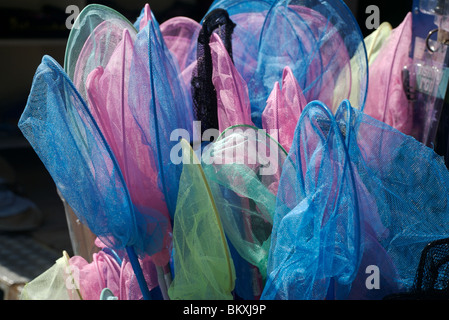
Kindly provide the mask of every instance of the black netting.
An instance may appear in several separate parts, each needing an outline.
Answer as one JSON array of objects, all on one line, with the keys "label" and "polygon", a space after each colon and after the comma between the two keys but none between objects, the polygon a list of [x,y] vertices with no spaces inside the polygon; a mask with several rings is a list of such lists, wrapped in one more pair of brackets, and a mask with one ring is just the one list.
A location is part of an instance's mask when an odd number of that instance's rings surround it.
[{"label": "black netting", "polygon": [[423,249],[414,284],[414,289],[417,293],[433,295],[443,295],[449,299],[449,238],[432,242]]},{"label": "black netting", "polygon": [[399,293],[385,297],[386,300],[415,299],[449,299],[449,238],[437,240],[430,243],[423,249],[411,292]]},{"label": "black netting", "polygon": [[197,65],[193,73],[191,82],[195,116],[197,120],[201,121],[201,134],[206,130],[210,128],[218,129],[217,100],[215,88],[212,81],[212,74],[213,72],[211,50],[209,44],[210,38],[212,34],[216,29],[219,36],[223,42],[229,55],[232,60],[232,35],[235,25],[230,18],[226,10],[221,9],[217,9],[212,11],[205,17],[203,25],[198,37],[197,52]]}]

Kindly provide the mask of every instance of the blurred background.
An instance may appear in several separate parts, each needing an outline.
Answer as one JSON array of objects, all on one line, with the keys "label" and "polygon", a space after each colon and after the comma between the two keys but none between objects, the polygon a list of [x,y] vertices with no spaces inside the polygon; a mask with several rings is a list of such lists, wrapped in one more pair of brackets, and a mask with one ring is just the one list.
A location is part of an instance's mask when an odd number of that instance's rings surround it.
[{"label": "blurred background", "polygon": [[[17,299],[22,283],[37,276],[51,266],[65,249],[69,255],[73,254],[63,203],[57,193],[54,183],[39,159],[16,126],[26,103],[35,71],[44,55],[50,55],[63,65],[64,53],[69,30],[66,26],[66,21],[71,13],[66,13],[67,6],[76,5],[81,9],[92,2],[106,5],[120,12],[133,23],[146,3],[149,3],[159,23],[175,16],[187,16],[198,21],[203,17],[212,2],[208,0],[166,0],[162,1],[142,0],[112,0],[108,1],[60,0],[0,0],[0,207],[0,299]],[[345,0],[359,23],[362,32],[366,37],[372,30],[366,30],[365,23],[368,15],[365,11],[368,5],[378,5],[380,12],[380,22],[388,21],[395,28],[412,8],[412,0]],[[11,203],[15,204],[16,216],[10,212]]]}]

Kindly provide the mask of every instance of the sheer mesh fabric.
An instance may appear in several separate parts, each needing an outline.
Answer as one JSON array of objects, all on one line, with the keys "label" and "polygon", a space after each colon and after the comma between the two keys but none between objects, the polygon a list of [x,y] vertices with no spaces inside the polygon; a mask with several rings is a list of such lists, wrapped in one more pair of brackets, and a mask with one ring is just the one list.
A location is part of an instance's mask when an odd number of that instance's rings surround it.
[{"label": "sheer mesh fabric", "polygon": [[117,45],[105,67],[98,66],[88,75],[85,86],[88,98],[88,106],[92,114],[112,151],[116,157],[134,205],[147,217],[148,224],[142,227],[142,232],[147,234],[148,242],[148,254],[157,256],[153,257],[158,266],[164,266],[169,262],[171,225],[170,218],[162,191],[158,187],[158,175],[156,161],[149,145],[144,143],[142,138],[143,134],[131,111],[128,101],[129,94],[130,72],[134,47],[133,40],[125,28],[121,41]]},{"label": "sheer mesh fabric", "polygon": [[[384,45],[385,45],[391,34],[392,29],[391,25],[387,22],[383,22],[377,29],[364,38],[364,43],[359,45],[365,45],[366,49],[367,58],[368,64],[368,68],[375,61]],[[356,79],[361,75],[364,76],[364,74],[353,73],[352,76],[353,80],[351,84],[351,91],[349,101],[356,101],[359,89],[360,80]],[[351,69],[356,69],[358,62],[358,56],[351,57]],[[341,79],[346,77],[346,73],[341,73],[336,81],[338,82],[345,81]],[[334,101],[334,105],[338,104],[338,101]],[[338,87],[334,90],[338,90],[341,88]]]},{"label": "sheer mesh fabric", "polygon": [[[275,133],[279,142],[287,152],[289,151],[293,141],[294,132],[298,121],[302,111],[305,107],[307,103],[303,93],[290,68],[285,66],[282,76],[282,82],[275,82],[274,87],[268,98],[266,107],[262,113],[262,128],[266,130],[269,133]],[[281,89],[280,83],[283,85]]]},{"label": "sheer mesh fabric", "polygon": [[449,275],[448,271],[449,263],[449,241],[447,238],[434,241],[430,243],[423,249],[417,271],[413,287],[414,291],[418,294],[433,296],[448,297],[449,295]]},{"label": "sheer mesh fabric", "polygon": [[[103,242],[113,247],[124,248],[127,244],[135,242],[136,228],[136,221],[133,215],[133,210],[121,173],[111,152],[84,102],[60,66],[50,56],[45,56],[36,72],[27,104],[19,122],[19,127],[38,155],[51,175],[62,195],[79,216],[80,220],[89,226],[93,232],[101,238]],[[129,228],[122,228],[125,224]]]},{"label": "sheer mesh fabric", "polygon": [[197,40],[202,26],[197,22],[187,17],[178,16],[167,20],[160,25],[160,29],[167,47],[176,59],[179,65],[180,71],[182,72],[193,63],[196,59]]},{"label": "sheer mesh fabric", "polygon": [[[414,128],[413,111],[409,103],[403,88],[402,73],[402,69],[410,64],[411,60],[409,53],[412,41],[412,14],[409,12],[400,25],[392,30],[388,39],[384,44],[376,59],[369,65],[369,87],[366,104],[365,112],[369,115],[393,127],[406,134],[412,134],[414,129],[417,130],[422,131],[424,122],[419,122]],[[417,131],[414,135],[418,138],[420,135]]]},{"label": "sheer mesh fabric", "polygon": [[170,219],[173,220],[176,207],[179,179],[182,167],[173,163],[170,157],[171,150],[176,146],[178,140],[172,138],[172,131],[181,132],[182,136],[187,138],[192,137],[193,112],[192,103],[187,94],[180,75],[178,63],[166,46],[157,21],[153,18],[148,23],[138,34],[135,42],[131,62],[128,95],[129,109],[142,133],[142,144],[148,147],[151,151],[150,158],[154,159],[157,176],[157,186],[161,190],[170,215]]},{"label": "sheer mesh fabric", "polygon": [[103,5],[92,4],[85,7],[80,13],[76,20],[73,28],[71,29],[67,43],[64,62],[64,69],[77,88],[83,98],[87,101],[87,96],[85,88],[87,77],[92,70],[99,66],[105,67],[113,52],[123,36],[123,30],[128,30],[130,35],[134,39],[137,32],[129,20],[115,10]]},{"label": "sheer mesh fabric", "polygon": [[279,145],[277,141],[263,131],[251,126],[233,126],[224,131],[217,141],[207,147],[204,151],[202,157],[203,168],[216,200],[220,208],[219,212],[225,232],[233,246],[243,259],[258,268],[263,282],[266,277],[266,270],[278,184],[286,154],[285,150]]},{"label": "sheer mesh fabric", "polygon": [[[142,300],[143,297],[136,279],[131,263],[126,255],[121,254],[119,261],[116,256],[109,254],[106,250],[102,250],[97,253],[93,254],[92,262],[88,263],[85,259],[79,256],[74,256],[69,259],[70,269],[75,270],[79,285],[79,290],[84,300],[99,300],[103,289],[106,288],[110,289],[114,295],[120,300]],[[149,290],[153,290],[158,284],[155,266],[149,256],[145,256],[140,262]]]},{"label": "sheer mesh fabric", "polygon": [[[422,249],[431,241],[444,238],[448,231],[448,190],[449,174],[441,158],[432,150],[414,139],[350,106],[349,101],[343,101],[334,117],[326,107],[319,102],[310,102],[301,116],[295,135],[294,144],[284,165],[280,182],[272,235],[272,245],[268,266],[268,279],[262,297],[269,299],[321,299],[325,297],[341,299],[380,299],[392,293],[411,291]],[[366,268],[372,264],[381,268],[380,290],[370,290],[361,282],[366,279]],[[334,208],[345,208],[335,221],[336,225],[331,229],[332,213],[324,213]],[[343,189],[334,196],[334,192],[345,185],[336,182],[350,183],[352,191],[345,193]],[[337,143],[331,139],[332,127],[336,137],[341,134],[345,137]],[[349,261],[341,269],[331,261],[345,261]],[[338,177],[346,169],[351,173],[345,180]],[[341,159],[329,156],[339,152],[346,156]],[[334,238],[328,232],[339,229],[338,236]],[[345,227],[338,228],[338,221],[345,221]],[[324,234],[328,244],[319,238]],[[335,163],[342,164],[330,170]],[[302,257],[295,260],[300,251]],[[318,264],[328,260],[325,266]],[[319,191],[312,194],[315,187]]]},{"label": "sheer mesh fabric", "polygon": [[427,244],[423,249],[415,277],[412,289],[405,292],[393,293],[383,298],[386,300],[433,300],[440,299],[447,300],[449,295],[448,290],[449,289],[448,282],[449,243],[448,238],[433,241]]},{"label": "sheer mesh fabric", "polygon": [[332,281],[335,285],[335,297],[342,300],[346,297],[358,270],[362,253],[359,202],[352,166],[345,145],[345,140],[330,110],[320,102],[311,102],[304,110],[296,128],[293,145],[283,166],[273,224],[271,249],[268,262],[268,276],[262,299],[325,299]]},{"label": "sheer mesh fabric", "polygon": [[191,85],[192,76],[193,72],[196,68],[197,62],[197,41],[201,26],[198,22],[185,17],[174,17],[161,24],[160,29],[167,47],[177,61],[178,61],[180,74],[181,83],[184,87],[189,100],[193,104]]},{"label": "sheer mesh fabric", "polygon": [[108,246],[115,249],[124,249],[133,254],[133,268],[139,279],[142,290],[148,290],[135,254],[144,255],[152,243],[149,239],[146,226],[151,225],[151,217],[143,214],[132,204],[128,190],[116,159],[83,100],[62,68],[53,58],[45,55],[36,72],[26,107],[19,121],[19,127],[49,172],[61,194],[77,215],[81,222],[86,225]]},{"label": "sheer mesh fabric", "polygon": [[[247,84],[235,67],[221,39],[215,34],[213,34],[210,44],[212,56],[213,70],[212,81],[217,95],[218,121],[219,132],[222,132],[229,127],[243,124],[252,126],[254,125],[251,118],[251,108]],[[301,89],[289,67],[285,67],[281,78],[282,90],[278,82],[276,82],[270,95],[267,100],[267,104],[262,114],[262,128],[272,135],[277,139],[284,149],[288,151],[292,143],[293,135],[297,122],[302,111],[306,104],[306,101]]]},{"label": "sheer mesh fabric", "polygon": [[443,159],[432,150],[416,140],[381,122],[376,120],[365,114],[354,110],[354,122],[348,127],[353,129],[355,141],[349,147],[351,158],[364,185],[373,198],[377,209],[377,215],[364,215],[371,218],[367,221],[375,232],[376,238],[387,253],[393,263],[398,275],[396,279],[398,289],[407,290],[411,288],[422,250],[429,242],[446,237],[448,230],[448,192],[449,173],[445,167]]},{"label": "sheer mesh fabric", "polygon": [[183,168],[180,180],[178,203],[174,224],[173,234],[174,262],[175,277],[168,291],[171,299],[210,300],[233,300],[232,292],[235,285],[235,270],[221,221],[218,213],[220,209],[217,205],[198,159],[194,159],[196,156],[187,141],[183,139],[180,142],[182,146],[183,156]]},{"label": "sheer mesh fabric", "polygon": [[377,29],[364,38],[364,42],[366,47],[368,62],[370,66],[376,59],[378,57],[381,50],[386,43],[390,36],[392,31],[392,25],[388,22],[383,22]]},{"label": "sheer mesh fabric", "polygon": [[218,120],[218,124],[217,128],[222,132],[229,127],[235,125],[253,125],[251,118],[251,108],[249,98],[247,85],[236,69],[232,60],[223,42],[217,34],[212,34],[210,44],[212,64],[212,72],[211,79],[216,93],[216,105]]},{"label": "sheer mesh fabric", "polygon": [[232,34],[235,24],[230,20],[227,12],[222,9],[217,9],[208,13],[205,18],[200,32],[198,36],[197,57],[197,63],[192,75],[191,86],[192,90],[193,104],[196,120],[201,121],[201,134],[208,129],[218,129],[219,123],[217,112],[217,95],[216,90],[212,81],[213,71],[211,51],[209,44],[212,34],[216,28],[217,32],[222,39],[225,48],[232,61],[232,47],[231,40]]},{"label": "sheer mesh fabric", "polygon": [[[385,297],[447,297],[447,239],[449,232],[449,173],[442,157],[404,132],[414,134],[408,103],[397,70],[407,64],[411,14],[394,31],[386,25],[364,41],[350,10],[339,0],[264,1],[216,0],[201,23],[179,16],[159,24],[146,4],[134,25],[114,10],[100,5],[90,5],[83,10],[70,34],[65,60],[65,71],[50,57],[45,55],[36,72],[27,104],[18,125],[51,175],[64,199],[107,247],[120,252],[121,261],[101,250],[90,264],[80,257],[59,259],[53,267],[26,286],[21,299],[96,299],[106,286],[121,300],[146,298],[144,285],[154,293],[163,266],[166,272],[172,254],[174,277],[167,292],[170,299],[381,299]],[[202,121],[201,133],[217,127],[222,135],[193,153],[193,119]],[[380,289],[370,290],[367,285],[367,270],[378,266]],[[68,285],[67,266],[82,272],[75,291]],[[173,162],[173,151],[181,151],[183,164]],[[371,73],[368,95],[368,62]]]},{"label": "sheer mesh fabric", "polygon": [[[131,265],[126,255],[120,254],[122,257],[117,259],[118,255],[110,255],[106,250],[102,250],[97,253],[93,253],[92,262],[87,262],[83,257],[77,256],[69,257],[65,251],[63,256],[57,260],[55,264],[40,275],[27,283],[22,291],[20,299],[23,300],[99,300],[103,289],[108,288],[120,300],[142,300],[142,295]],[[148,256],[141,261],[144,274],[150,289],[154,288],[158,285],[157,281],[156,270],[151,260]]]},{"label": "sheer mesh fabric", "polygon": [[[351,99],[354,106],[363,109],[367,90],[367,69],[366,52],[360,29],[352,14],[343,2],[339,1],[273,1],[230,1],[221,0],[213,3],[209,11],[219,8],[227,10],[230,17],[237,25],[233,34],[233,54],[236,67],[247,83],[251,102],[252,120],[257,127],[261,127],[261,114],[264,110],[266,101],[276,81],[282,78],[283,71],[286,66],[290,67],[304,93],[306,101],[321,100],[335,110],[343,99]],[[358,81],[356,94],[351,96],[353,76],[354,81]],[[344,81],[337,81],[339,74],[345,74]],[[350,64],[350,59],[355,57],[356,63]]]},{"label": "sheer mesh fabric", "polygon": [[56,260],[55,264],[40,275],[29,282],[23,288],[20,296],[20,300],[82,300],[83,298],[79,290],[79,284],[70,267],[68,259],[66,255],[64,255],[57,260]]}]

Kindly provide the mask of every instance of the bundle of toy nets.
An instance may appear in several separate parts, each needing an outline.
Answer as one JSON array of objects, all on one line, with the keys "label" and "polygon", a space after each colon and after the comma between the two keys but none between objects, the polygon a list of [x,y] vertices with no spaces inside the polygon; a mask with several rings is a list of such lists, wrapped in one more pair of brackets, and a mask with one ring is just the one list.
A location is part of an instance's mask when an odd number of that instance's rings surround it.
[{"label": "bundle of toy nets", "polygon": [[154,299],[297,299],[381,299],[418,290],[434,293],[435,287],[447,288],[444,281],[431,280],[444,272],[444,264],[419,260],[428,244],[449,237],[449,173],[441,156],[407,134],[410,111],[399,81],[402,65],[407,63],[411,23],[410,14],[397,29],[387,23],[364,39],[352,13],[341,0],[216,0],[199,22],[179,15],[160,24],[147,4],[133,23],[109,6],[87,5],[76,20],[67,43],[64,68],[50,56],[44,56],[37,69],[19,126],[53,179],[61,195],[79,219],[97,238],[93,256],[63,255],[52,268],[27,284],[21,299]]}]

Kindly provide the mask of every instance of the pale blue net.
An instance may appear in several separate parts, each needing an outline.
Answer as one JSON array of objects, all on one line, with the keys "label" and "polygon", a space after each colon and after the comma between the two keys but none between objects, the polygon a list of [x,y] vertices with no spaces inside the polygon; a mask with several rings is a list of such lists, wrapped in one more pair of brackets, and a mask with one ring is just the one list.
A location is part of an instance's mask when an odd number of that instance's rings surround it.
[{"label": "pale blue net", "polygon": [[[273,225],[272,243],[268,264],[268,278],[262,298],[268,299],[380,299],[391,293],[411,290],[423,247],[432,241],[449,236],[449,174],[442,159],[434,151],[408,136],[350,106],[349,101],[344,100],[334,116],[323,103],[316,101],[309,103],[303,112],[296,129],[294,143],[284,164],[280,182]],[[374,267],[378,270],[379,284],[375,291],[366,282],[368,273]]]},{"label": "pale blue net", "polygon": [[115,158],[81,96],[59,64],[51,57],[45,55],[35,74],[26,107],[19,121],[19,127],[43,163],[55,182],[58,189],[64,198],[78,216],[81,222],[86,225],[108,246],[117,250],[126,249],[131,260],[145,298],[150,298],[137,256],[152,252],[158,244],[152,239],[148,229],[158,229],[158,222],[154,220],[152,215],[144,215],[133,205],[121,171]]},{"label": "pale blue net", "polygon": [[252,118],[257,127],[261,127],[260,116],[265,107],[266,100],[272,89],[275,82],[281,80],[283,70],[286,66],[290,67],[305,95],[307,101],[321,100],[334,111],[343,99],[349,99],[356,108],[363,109],[367,90],[368,67],[363,37],[357,22],[348,7],[340,0],[327,1],[323,0],[291,1],[254,1],[220,0],[213,3],[209,11],[218,8],[226,9],[236,25],[233,35],[233,57],[237,69],[247,83],[251,102]]}]

